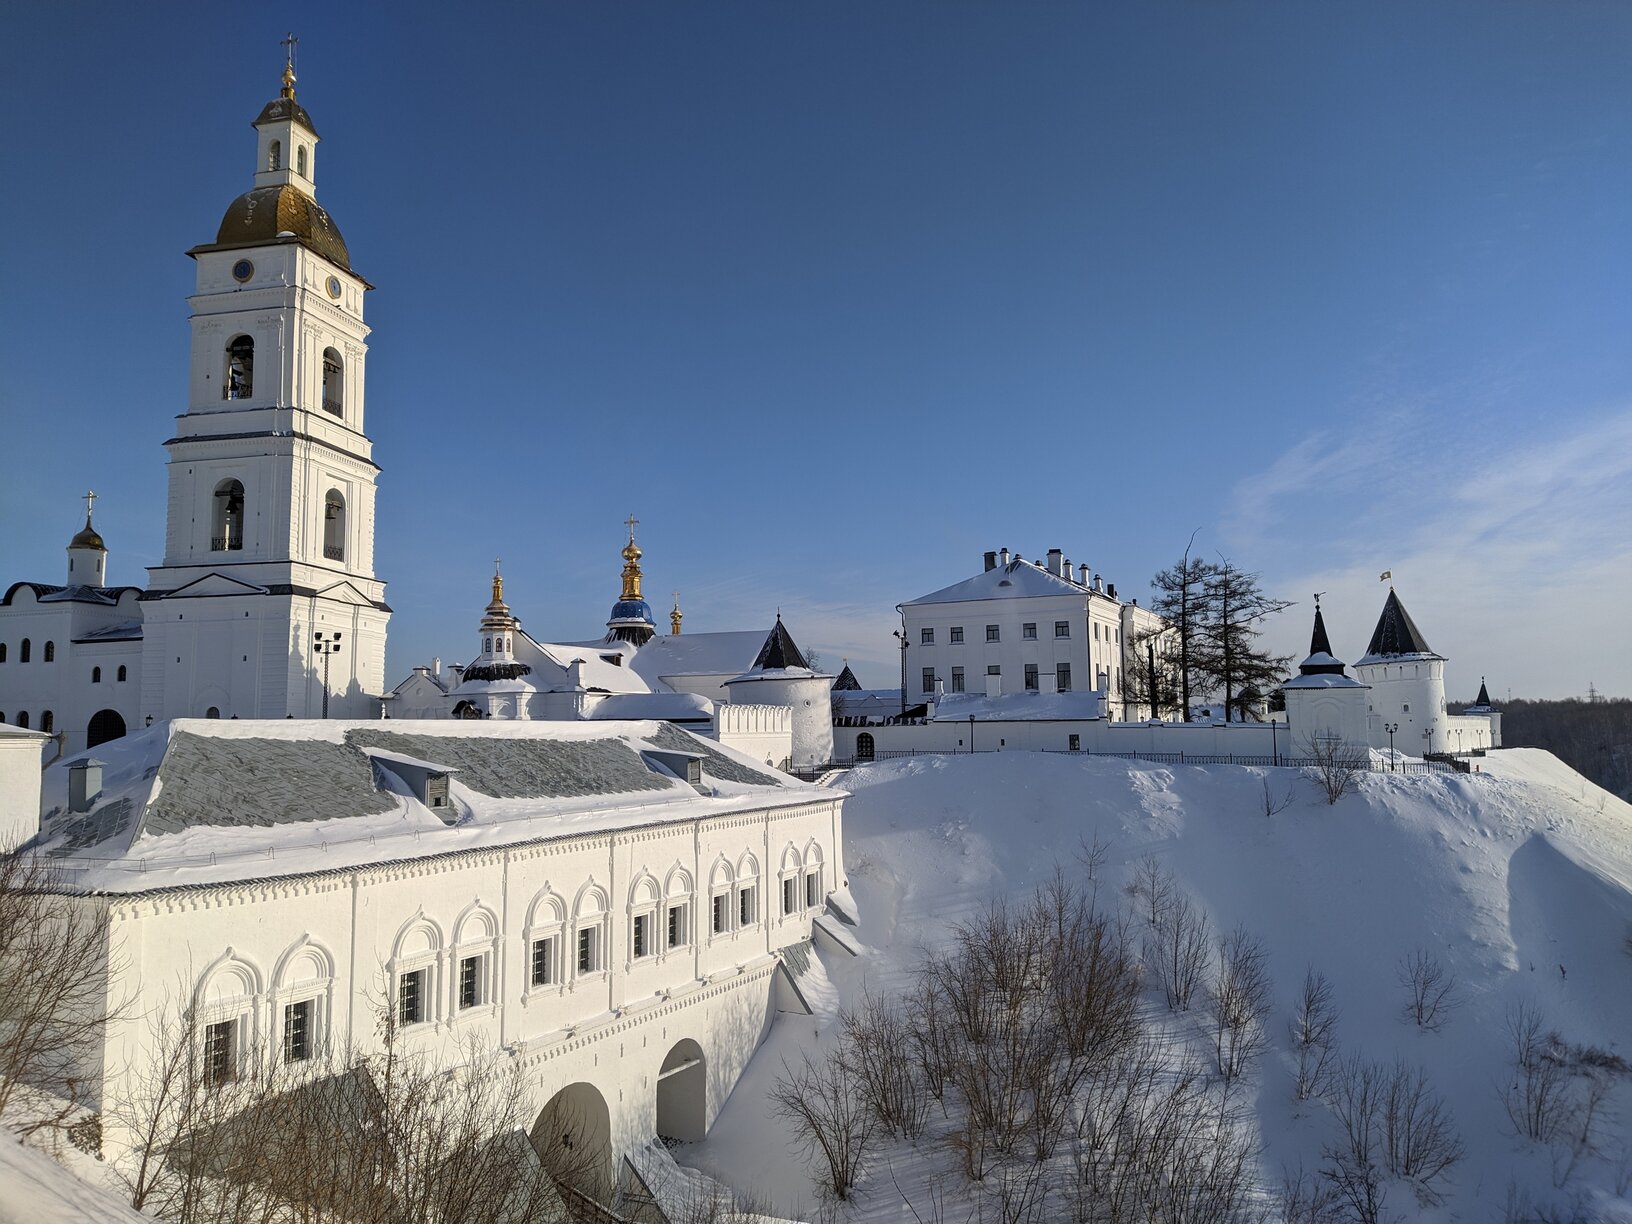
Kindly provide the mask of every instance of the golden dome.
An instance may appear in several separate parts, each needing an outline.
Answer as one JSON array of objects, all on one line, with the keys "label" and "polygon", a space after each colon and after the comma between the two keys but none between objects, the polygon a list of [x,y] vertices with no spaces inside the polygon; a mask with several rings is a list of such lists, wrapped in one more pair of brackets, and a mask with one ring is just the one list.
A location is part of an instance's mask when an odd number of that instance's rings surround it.
[{"label": "golden dome", "polygon": [[88,514],[85,527],[72,538],[68,547],[72,549],[86,548],[107,551],[102,537],[93,528]]},{"label": "golden dome", "polygon": [[274,242],[280,233],[292,233],[301,244],[349,272],[349,254],[343,238],[332,218],[313,198],[291,184],[252,189],[232,202],[221,221],[215,247],[233,247]]}]

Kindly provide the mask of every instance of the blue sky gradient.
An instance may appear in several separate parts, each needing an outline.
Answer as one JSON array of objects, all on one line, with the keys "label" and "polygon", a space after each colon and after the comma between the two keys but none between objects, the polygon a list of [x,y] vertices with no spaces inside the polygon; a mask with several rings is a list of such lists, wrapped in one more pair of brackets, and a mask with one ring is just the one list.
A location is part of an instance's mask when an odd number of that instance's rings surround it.
[{"label": "blue sky gradient", "polygon": [[367,424],[382,468],[376,562],[394,609],[388,670],[470,653],[495,555],[525,628],[544,640],[594,636],[617,595],[623,517],[638,514],[653,606],[679,589],[689,631],[768,626],[779,606],[800,643],[882,685],[894,684],[893,605],[973,573],[984,548],[1061,549],[1135,595],[1197,535],[1297,603],[1271,640],[1301,652],[1317,589],[1340,654],[1358,657],[1381,605],[1386,568],[1464,698],[1488,675],[1494,695],[1631,694],[1632,335],[1632,6],[1617,3],[629,4],[203,6],[11,5],[0,10],[9,164],[0,203],[0,412],[9,460],[0,494],[0,578],[59,581],[82,490],[94,485],[114,582],[140,583],[163,549],[164,440],[185,403],[190,246],[212,239],[226,205],[251,184],[254,114],[276,91],[285,28],[300,35],[299,94],[321,132],[317,184],[372,292]]}]

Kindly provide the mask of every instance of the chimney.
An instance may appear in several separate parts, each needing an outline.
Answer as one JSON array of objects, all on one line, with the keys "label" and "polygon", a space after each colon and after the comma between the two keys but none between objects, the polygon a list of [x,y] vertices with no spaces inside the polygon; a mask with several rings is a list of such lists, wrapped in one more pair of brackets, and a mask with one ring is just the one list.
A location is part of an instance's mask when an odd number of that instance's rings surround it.
[{"label": "chimney", "polygon": [[1000,564],[1006,568],[1010,562],[1010,553],[1008,547],[1003,547],[1000,553]]},{"label": "chimney", "polygon": [[584,659],[575,657],[568,666],[568,679],[569,687],[574,690],[583,690],[585,686],[583,680]]},{"label": "chimney", "polygon": [[414,667],[413,670],[416,674],[429,676],[430,672],[430,668],[426,666],[420,665]]},{"label": "chimney", "polygon": [[433,658],[431,666],[431,674],[434,676],[441,676],[442,661],[440,655]]},{"label": "chimney", "polygon": [[1115,599],[1116,597],[1116,589],[1113,582],[1113,584],[1108,584],[1107,589],[1107,593],[1110,598]]},{"label": "chimney", "polygon": [[1079,584],[1085,588],[1089,586],[1090,578],[1090,568],[1088,564],[1084,563],[1080,565],[1080,577]]},{"label": "chimney", "polygon": [[1072,577],[1073,567],[1068,557],[1063,560],[1061,576],[1069,581]]},{"label": "chimney", "polygon": [[1047,555],[1047,568],[1049,573],[1056,576],[1062,576],[1063,551],[1057,548],[1051,548]]},{"label": "chimney", "polygon": [[89,812],[102,791],[102,773],[104,762],[88,758],[69,766],[69,800],[68,809],[70,813]]},{"label": "chimney", "polygon": [[989,550],[984,553],[984,571],[989,571],[997,566],[997,554],[994,550]]},{"label": "chimney", "polygon": [[1100,593],[1104,591],[1102,576],[1096,573],[1093,578],[1093,590]]}]

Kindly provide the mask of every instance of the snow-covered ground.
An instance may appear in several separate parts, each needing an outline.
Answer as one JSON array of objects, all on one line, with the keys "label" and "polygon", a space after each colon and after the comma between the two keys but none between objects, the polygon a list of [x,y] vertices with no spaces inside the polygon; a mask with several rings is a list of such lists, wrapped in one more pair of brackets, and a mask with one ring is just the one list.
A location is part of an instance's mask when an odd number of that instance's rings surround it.
[{"label": "snow-covered ground", "polygon": [[[1514,1136],[1497,1094],[1515,1078],[1506,1015],[1515,1004],[1532,1003],[1566,1043],[1632,1058],[1632,809],[1541,751],[1517,749],[1490,754],[1475,775],[1364,775],[1357,791],[1329,807],[1313,781],[1292,771],[1222,766],[1171,766],[1027,753],[921,758],[875,764],[846,774],[846,867],[860,917],[861,958],[821,955],[818,973],[802,982],[816,1016],[781,1015],[706,1140],[675,1154],[786,1215],[816,1216],[817,1200],[809,1170],[766,1102],[783,1062],[833,1043],[836,1013],[864,990],[904,989],[920,957],[995,895],[1023,896],[1096,838],[1111,849],[1102,904],[1117,905],[1134,864],[1154,854],[1207,911],[1215,931],[1241,924],[1266,942],[1276,995],[1266,1055],[1248,1083],[1259,1133],[1263,1183],[1273,1190],[1286,1167],[1317,1168],[1337,1125],[1325,1104],[1294,1102],[1285,1022],[1308,965],[1325,973],[1336,989],[1339,1053],[1421,1064],[1449,1106],[1468,1154],[1452,1171],[1444,1204],[1426,1209],[1398,1185],[1389,1193],[1387,1219],[1500,1221],[1515,1198],[1591,1213],[1570,1217],[1632,1221],[1624,1184],[1632,1175],[1632,1077],[1613,1074],[1612,1112],[1595,1154],[1582,1159],[1566,1181],[1553,1151]],[[945,1147],[928,1140],[879,1150],[846,1219],[933,1219],[941,1195],[948,1218],[965,1219],[982,1196],[966,1190]],[[1460,1004],[1438,1033],[1401,1020],[1400,959],[1422,948],[1454,972]],[[1159,995],[1147,991],[1147,1006],[1171,1032],[1201,1031],[1202,1017],[1167,1019]],[[1265,779],[1276,796],[1295,791],[1292,806],[1266,817]]]}]

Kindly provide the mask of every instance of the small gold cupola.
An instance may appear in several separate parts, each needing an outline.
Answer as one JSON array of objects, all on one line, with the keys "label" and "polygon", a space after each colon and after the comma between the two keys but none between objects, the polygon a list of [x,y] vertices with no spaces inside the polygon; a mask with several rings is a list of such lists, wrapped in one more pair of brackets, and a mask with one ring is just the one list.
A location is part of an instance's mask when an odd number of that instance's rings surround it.
[{"label": "small gold cupola", "polygon": [[681,635],[683,615],[680,607],[678,591],[673,592],[674,604],[670,614],[671,630],[672,635],[677,636]]},{"label": "small gold cupola", "polygon": [[68,585],[99,587],[105,585],[107,551],[105,543],[92,524],[92,505],[97,496],[92,490],[83,495],[86,502],[86,518],[84,528],[73,536],[67,548],[69,559]]}]

